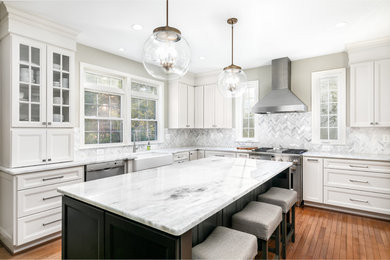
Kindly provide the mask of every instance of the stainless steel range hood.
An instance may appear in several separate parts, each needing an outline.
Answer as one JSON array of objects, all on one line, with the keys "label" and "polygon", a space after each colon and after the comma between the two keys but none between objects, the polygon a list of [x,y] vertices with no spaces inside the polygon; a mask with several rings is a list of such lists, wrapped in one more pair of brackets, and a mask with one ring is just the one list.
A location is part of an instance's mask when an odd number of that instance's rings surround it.
[{"label": "stainless steel range hood", "polygon": [[291,91],[291,60],[287,57],[278,59],[272,60],[272,88],[271,92],[262,99],[252,108],[252,112],[257,114],[274,113],[307,112],[307,106],[297,97]]}]

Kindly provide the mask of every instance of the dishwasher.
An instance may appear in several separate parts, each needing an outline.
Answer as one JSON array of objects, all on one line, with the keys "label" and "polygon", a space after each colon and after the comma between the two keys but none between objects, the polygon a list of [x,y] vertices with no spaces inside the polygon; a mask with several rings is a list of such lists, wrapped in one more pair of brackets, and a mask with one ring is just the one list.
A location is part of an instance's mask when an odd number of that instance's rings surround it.
[{"label": "dishwasher", "polygon": [[101,163],[91,164],[86,166],[85,177],[85,181],[90,181],[114,176],[122,174],[126,173],[125,172],[125,162],[124,160],[121,160],[117,161],[113,161]]}]

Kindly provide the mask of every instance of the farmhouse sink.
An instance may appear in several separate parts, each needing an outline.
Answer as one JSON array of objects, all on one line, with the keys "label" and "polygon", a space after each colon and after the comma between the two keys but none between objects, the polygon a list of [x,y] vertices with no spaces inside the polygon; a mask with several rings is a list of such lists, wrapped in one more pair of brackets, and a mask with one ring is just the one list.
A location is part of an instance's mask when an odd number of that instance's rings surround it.
[{"label": "farmhouse sink", "polygon": [[169,153],[149,152],[144,152],[146,153],[141,153],[137,154],[135,159],[133,161],[133,171],[139,171],[143,170],[162,166],[172,164],[173,162],[173,155]]}]

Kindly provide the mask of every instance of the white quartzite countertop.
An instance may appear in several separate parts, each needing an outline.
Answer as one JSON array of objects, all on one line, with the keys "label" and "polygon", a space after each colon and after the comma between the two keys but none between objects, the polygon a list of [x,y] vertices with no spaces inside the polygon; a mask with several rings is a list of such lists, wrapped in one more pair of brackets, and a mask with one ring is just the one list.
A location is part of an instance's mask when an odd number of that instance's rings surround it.
[{"label": "white quartzite countertop", "polygon": [[257,187],[269,180],[293,164],[286,162],[279,162],[237,158],[235,159],[229,158],[211,157],[182,164],[171,165],[123,175],[67,186],[59,187],[59,192],[79,200],[168,233],[179,236]]}]

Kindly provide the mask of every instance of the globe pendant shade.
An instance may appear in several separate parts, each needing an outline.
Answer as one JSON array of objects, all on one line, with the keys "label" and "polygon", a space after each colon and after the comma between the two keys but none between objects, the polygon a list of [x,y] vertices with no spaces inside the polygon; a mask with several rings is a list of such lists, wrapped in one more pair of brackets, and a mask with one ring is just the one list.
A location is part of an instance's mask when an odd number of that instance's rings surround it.
[{"label": "globe pendant shade", "polygon": [[224,97],[233,98],[238,97],[244,94],[244,93],[247,88],[247,77],[245,73],[242,69],[231,68],[229,69],[224,69],[220,74],[218,78],[218,88],[220,92]]},{"label": "globe pendant shade", "polygon": [[147,40],[144,45],[143,54],[143,64],[148,73],[155,78],[162,80],[175,80],[184,76],[188,72],[191,57],[190,46],[183,36],[173,31],[156,31]]}]

